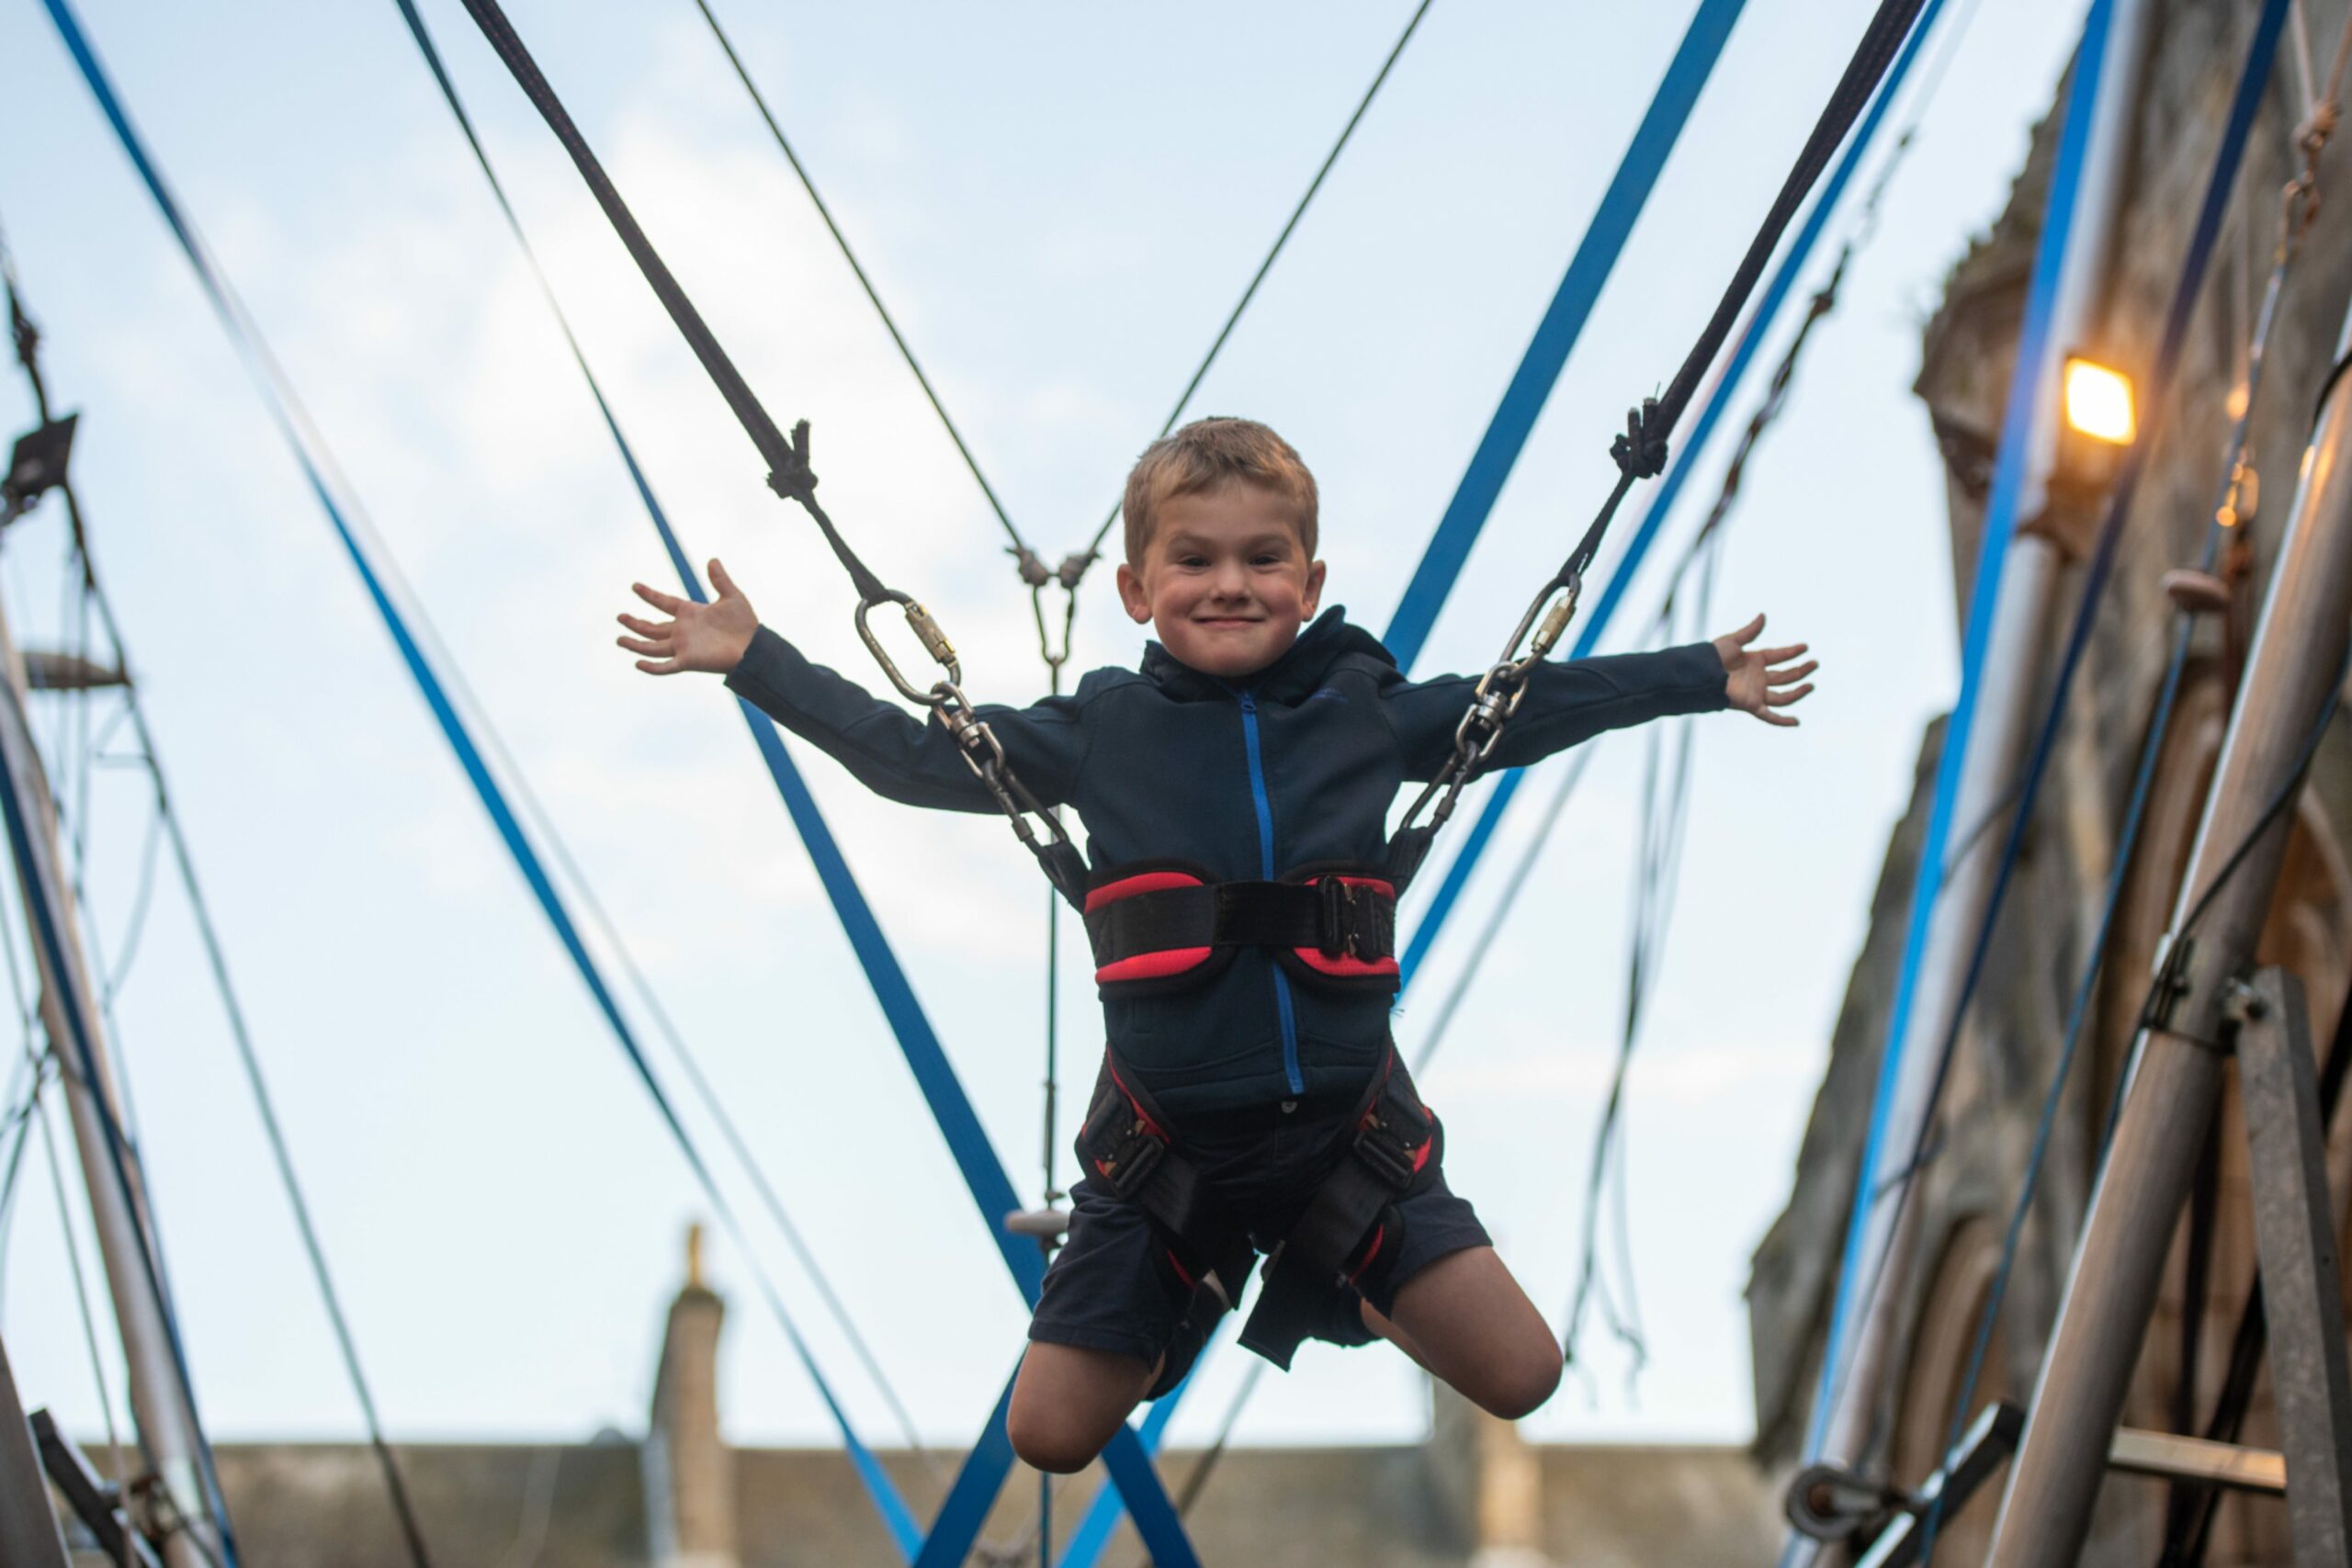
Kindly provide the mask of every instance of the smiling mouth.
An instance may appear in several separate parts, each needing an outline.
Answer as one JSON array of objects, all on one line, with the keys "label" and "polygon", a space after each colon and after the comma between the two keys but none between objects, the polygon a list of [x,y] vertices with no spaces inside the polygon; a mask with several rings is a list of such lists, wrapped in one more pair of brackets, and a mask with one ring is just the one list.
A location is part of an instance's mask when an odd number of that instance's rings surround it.
[{"label": "smiling mouth", "polygon": [[1252,626],[1262,624],[1261,618],[1240,617],[1204,617],[1193,621],[1195,625],[1217,628],[1225,628]]}]

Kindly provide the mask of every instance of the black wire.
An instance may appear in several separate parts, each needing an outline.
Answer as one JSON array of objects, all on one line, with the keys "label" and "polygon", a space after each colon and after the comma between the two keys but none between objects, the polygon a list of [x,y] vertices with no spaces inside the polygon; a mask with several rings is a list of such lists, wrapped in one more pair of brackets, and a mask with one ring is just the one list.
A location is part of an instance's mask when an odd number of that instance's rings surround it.
[{"label": "black wire", "polygon": [[101,1001],[109,1010],[136,959],[153,903],[163,825],[160,810],[151,817],[141,856],[140,870],[131,909],[113,961],[102,980]]},{"label": "black wire", "polygon": [[[131,927],[127,944],[133,953],[153,884],[154,831],[159,828],[170,840],[182,882],[256,1108],[366,1426],[410,1559],[416,1568],[431,1568],[431,1559],[398,1462],[387,1439],[344,1312],[254,1050],[241,1004],[229,978],[224,953],[175,815],[136,685],[125,679],[125,707],[152,780],[155,812],[139,903],[140,919]],[[118,623],[96,576],[77,492],[68,478],[59,483],[72,538],[82,563],[86,603],[96,610],[119,669],[130,666]],[[17,333],[20,357],[41,420],[49,418],[49,402],[35,348],[38,335]],[[6,288],[12,317],[26,321],[12,278]]]},{"label": "black wire", "polygon": [[[1572,1365],[1589,1303],[1598,1301],[1615,1337],[1632,1357],[1629,1379],[1637,1378],[1647,1359],[1631,1257],[1623,1124],[1625,1094],[1645,1011],[1668,936],[1681,855],[1689,822],[1694,726],[1687,717],[1676,726],[1673,761],[1666,763],[1664,732],[1653,729],[1648,737],[1623,1024],[1609,1088],[1593,1143],[1583,1213],[1582,1248],[1577,1284],[1562,1335],[1563,1358]],[[1714,525],[1723,513],[1719,509],[1692,542],[1656,619],[1657,642],[1671,637],[1679,606],[1677,597],[1685,570],[1699,562],[1701,588],[1694,619],[1705,624],[1723,536]],[[1622,1311],[1602,1284],[1600,1259],[1600,1213],[1612,1152],[1616,1158]]]},{"label": "black wire", "polygon": [[[10,1111],[5,1123],[0,1123],[0,1136],[12,1136],[15,1141],[0,1177],[0,1281],[5,1281],[6,1236],[26,1143],[30,1134],[30,1120],[37,1111],[43,1084],[42,1073],[37,1069],[22,1100]],[[36,1061],[51,1060],[46,1054]]]},{"label": "black wire", "polygon": [[[166,1273],[160,1232],[139,1153],[98,1084],[81,1081],[103,1134],[111,1171],[128,1214],[144,1279],[157,1312],[179,1397],[192,1430],[192,1461],[204,1491],[203,1504],[219,1540],[209,1540],[202,1530],[189,1528],[188,1538],[215,1568],[233,1568],[237,1551],[213,1450],[198,1419],[192,1374]],[[0,290],[6,298],[14,343],[30,380],[39,416],[45,423],[50,416],[46,390],[36,367],[39,335],[23,310],[5,239],[0,241]],[[16,706],[28,745],[34,742],[31,716],[9,691],[4,699]],[[36,886],[27,867],[17,867],[30,900]],[[96,1059],[96,1043],[81,1034],[80,1045]],[[67,495],[70,517],[74,516],[70,489],[62,479],[57,487]],[[177,1507],[167,1484],[160,1495]],[[159,1470],[151,1452],[147,1457],[151,1472]],[[54,791],[43,792],[54,811]],[[129,1105],[127,1082],[118,1086]],[[11,812],[25,804],[11,797]],[[74,536],[78,548],[80,536],[77,520]]]},{"label": "black wire", "polygon": [[707,0],[694,0],[708,27],[846,261],[860,286],[1010,540],[1012,552],[1025,562],[1035,558],[1005,508],[821,195]]},{"label": "black wire", "polygon": [[[1180,394],[1155,438],[1164,438],[1174,427],[1226,344],[1429,9],[1432,0],[1420,0],[1272,245]],[[1091,539],[1084,558],[1090,561],[1097,556],[1122,510],[1123,503],[1114,503]]]}]

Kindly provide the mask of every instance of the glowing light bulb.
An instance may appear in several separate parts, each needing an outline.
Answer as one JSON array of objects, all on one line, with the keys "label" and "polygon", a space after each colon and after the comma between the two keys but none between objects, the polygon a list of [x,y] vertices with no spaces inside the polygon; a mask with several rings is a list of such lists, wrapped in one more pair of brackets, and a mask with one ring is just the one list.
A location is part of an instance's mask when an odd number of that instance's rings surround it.
[{"label": "glowing light bulb", "polygon": [[2136,433],[2132,382],[2124,374],[2083,357],[2069,357],[2064,366],[2064,389],[2067,423],[2074,431],[2091,439],[2115,446],[2130,445]]}]

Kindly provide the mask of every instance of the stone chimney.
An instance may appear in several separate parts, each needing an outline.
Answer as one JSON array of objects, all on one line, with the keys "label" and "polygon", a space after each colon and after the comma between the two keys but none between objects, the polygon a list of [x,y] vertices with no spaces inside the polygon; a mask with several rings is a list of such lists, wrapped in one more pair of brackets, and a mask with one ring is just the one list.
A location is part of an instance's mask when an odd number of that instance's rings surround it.
[{"label": "stone chimney", "polygon": [[670,1307],[661,1353],[647,1438],[641,1452],[650,1562],[657,1568],[738,1568],[733,1459],[720,1433],[717,1395],[717,1353],[725,1314],[724,1303],[702,1281],[702,1226],[688,1228],[685,1283]]}]

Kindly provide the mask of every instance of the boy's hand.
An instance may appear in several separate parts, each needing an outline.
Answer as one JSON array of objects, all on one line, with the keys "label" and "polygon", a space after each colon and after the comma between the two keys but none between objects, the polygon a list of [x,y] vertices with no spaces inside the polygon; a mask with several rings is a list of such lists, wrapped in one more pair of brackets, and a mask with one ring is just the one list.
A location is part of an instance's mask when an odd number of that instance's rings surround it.
[{"label": "boy's hand", "polygon": [[740,663],[760,623],[754,610],[718,560],[713,558],[707,570],[718,597],[707,605],[633,582],[632,589],[643,601],[674,618],[665,622],[652,622],[624,613],[617,616],[618,622],[635,635],[616,638],[619,648],[642,655],[635,667],[651,675],[668,675],[690,670],[725,674]]},{"label": "boy's hand", "polygon": [[1726,675],[1727,705],[1751,714],[1767,723],[1783,727],[1797,727],[1799,718],[1773,711],[1801,701],[1815,689],[1806,678],[1818,668],[1818,660],[1809,660],[1798,666],[1787,662],[1807,653],[1806,643],[1761,649],[1751,647],[1765,626],[1765,616],[1759,613],[1747,626],[1713,639]]}]

